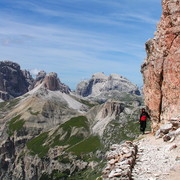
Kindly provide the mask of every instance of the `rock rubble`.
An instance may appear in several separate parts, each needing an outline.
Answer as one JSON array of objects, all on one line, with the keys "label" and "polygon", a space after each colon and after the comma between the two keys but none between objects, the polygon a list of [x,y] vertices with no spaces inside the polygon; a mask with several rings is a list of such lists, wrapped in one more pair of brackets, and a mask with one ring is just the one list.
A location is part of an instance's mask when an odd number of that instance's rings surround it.
[{"label": "rock rubble", "polygon": [[180,166],[179,162],[180,144],[179,139],[180,141],[180,119],[178,119],[178,117],[173,119],[173,123],[176,118],[176,122],[175,124],[169,123],[162,125],[156,133],[154,137],[151,135],[148,136],[138,142],[137,141],[138,150],[136,162],[135,167],[133,170],[132,175],[134,180],[145,180],[143,179],[152,180],[160,180],[167,179],[167,174],[168,176],[173,168],[176,172]]},{"label": "rock rubble", "polygon": [[134,168],[132,172],[132,179],[135,180],[162,180],[166,179],[169,180],[173,180],[169,177],[171,176],[171,171],[177,172],[180,167],[179,165],[180,161],[178,159],[180,151],[180,149],[179,136],[173,143],[171,142],[164,142],[162,138],[157,139],[152,135],[149,135],[142,137],[143,139],[135,143],[138,147],[138,150],[136,162]]},{"label": "rock rubble", "polygon": [[174,117],[171,121],[170,119],[170,122],[161,126],[160,127],[158,131],[157,131],[155,135],[157,139],[158,138],[163,138],[163,140],[167,142],[168,141],[173,142],[178,135],[180,135],[180,118],[179,116],[175,118]]},{"label": "rock rubble", "polygon": [[131,172],[134,165],[137,151],[137,146],[135,145],[130,141],[126,141],[126,142],[120,145],[115,144],[110,147],[111,151],[107,152],[106,154],[106,158],[108,161],[106,166],[103,171],[103,175],[102,176],[104,180],[110,180],[108,179],[117,180],[130,180],[131,178]]}]

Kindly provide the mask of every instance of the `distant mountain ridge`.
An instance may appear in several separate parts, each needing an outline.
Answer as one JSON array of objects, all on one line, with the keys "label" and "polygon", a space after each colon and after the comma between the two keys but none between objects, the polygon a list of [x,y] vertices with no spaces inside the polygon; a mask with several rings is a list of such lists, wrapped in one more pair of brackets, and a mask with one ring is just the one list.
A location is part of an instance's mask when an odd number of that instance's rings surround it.
[{"label": "distant mountain ridge", "polygon": [[[44,71],[41,71],[37,74],[35,80],[31,75],[29,71],[25,70],[21,70],[20,65],[14,62],[8,61],[0,61],[0,98],[5,101],[22,95],[33,89],[39,85],[39,84],[43,84],[48,89],[54,91],[59,90],[64,93],[68,93],[72,90],[68,86],[61,82],[56,73],[52,72],[48,74]],[[88,80],[83,81],[78,84],[76,90],[76,94],[91,99],[105,102],[108,99],[107,94],[111,94],[112,97],[115,94],[119,96],[124,93],[135,95],[141,95],[141,93],[137,86],[135,85],[127,79],[117,74],[112,74],[107,76],[103,73],[98,73],[92,74],[92,77]]]},{"label": "distant mountain ridge", "polygon": [[135,85],[127,79],[117,74],[112,74],[109,76],[107,76],[103,73],[99,72],[92,75],[92,76],[89,80],[85,80],[81,82],[77,85],[76,91],[78,95],[80,95],[84,97],[93,96],[98,96],[103,93],[108,92],[112,92],[110,91],[116,90],[120,92],[124,92],[137,95],[140,95],[140,92],[137,86]]},{"label": "distant mountain ridge", "polygon": [[48,74],[44,71],[40,71],[34,80],[30,73],[30,72],[26,70],[21,70],[21,69],[20,65],[14,62],[10,61],[0,61],[0,97],[1,99],[6,101],[10,99],[15,98],[24,94],[31,90],[40,84],[44,84],[47,88],[48,89],[53,91],[58,90],[62,92],[68,93],[71,91],[69,87],[61,82],[56,73],[53,72]]}]

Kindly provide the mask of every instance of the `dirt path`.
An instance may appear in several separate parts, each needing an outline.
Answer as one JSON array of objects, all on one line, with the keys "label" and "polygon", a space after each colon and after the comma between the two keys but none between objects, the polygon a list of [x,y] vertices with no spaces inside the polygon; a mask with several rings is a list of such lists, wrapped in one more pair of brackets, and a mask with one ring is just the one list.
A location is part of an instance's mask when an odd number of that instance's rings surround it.
[{"label": "dirt path", "polygon": [[136,180],[179,180],[180,178],[180,137],[177,137],[174,142],[164,142],[162,138],[160,139],[156,139],[153,135],[149,134],[147,134],[140,137],[144,139],[139,140],[141,141],[136,142],[138,146],[138,152],[136,164],[133,170],[132,175],[133,179]]}]

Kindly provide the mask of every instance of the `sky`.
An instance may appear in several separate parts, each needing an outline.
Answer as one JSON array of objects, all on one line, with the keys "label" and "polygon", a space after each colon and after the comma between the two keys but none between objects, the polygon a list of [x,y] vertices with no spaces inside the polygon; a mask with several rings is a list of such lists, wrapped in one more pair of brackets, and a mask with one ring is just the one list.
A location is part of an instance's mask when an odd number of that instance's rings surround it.
[{"label": "sky", "polygon": [[119,74],[127,78],[136,85],[141,86],[143,83],[140,68],[146,56],[145,47],[145,43],[148,39],[153,38],[156,30],[156,26],[160,19],[161,13],[161,0],[71,0],[0,0],[0,60],[9,60],[20,64],[21,68],[29,70],[34,76],[38,71],[43,70],[47,72],[56,72],[62,82],[68,85],[71,89],[75,89],[77,84],[81,81],[86,79],[90,79],[92,75],[97,72],[103,72],[107,75],[114,73]]}]

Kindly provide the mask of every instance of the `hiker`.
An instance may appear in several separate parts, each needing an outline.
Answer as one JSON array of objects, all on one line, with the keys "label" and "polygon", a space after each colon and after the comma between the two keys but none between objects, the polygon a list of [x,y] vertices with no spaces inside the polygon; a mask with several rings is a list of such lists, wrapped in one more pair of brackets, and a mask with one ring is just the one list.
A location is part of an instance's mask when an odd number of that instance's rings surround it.
[{"label": "hiker", "polygon": [[142,134],[145,134],[146,122],[147,118],[149,118],[150,120],[150,118],[149,114],[145,111],[145,108],[142,108],[142,112],[141,113],[139,123],[140,121],[140,132],[141,130]]}]

